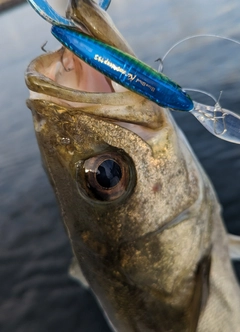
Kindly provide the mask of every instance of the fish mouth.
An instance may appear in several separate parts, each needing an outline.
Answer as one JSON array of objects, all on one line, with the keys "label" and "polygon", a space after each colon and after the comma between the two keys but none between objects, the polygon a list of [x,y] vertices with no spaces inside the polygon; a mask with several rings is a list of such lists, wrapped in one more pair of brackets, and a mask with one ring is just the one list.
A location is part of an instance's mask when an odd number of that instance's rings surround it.
[{"label": "fish mouth", "polygon": [[74,55],[72,52],[65,48],[62,48],[55,52],[42,55],[31,62],[27,70],[25,78],[28,87],[30,91],[30,100],[42,99],[50,101],[69,109],[86,113],[91,116],[116,123],[118,125],[134,132],[146,141],[156,136],[159,130],[163,128],[166,121],[165,120],[164,112],[162,108],[141,96],[133,92],[128,90],[107,78]]},{"label": "fish mouth", "polygon": [[[123,87],[107,78],[102,74],[96,70],[80,59],[70,51],[65,48],[61,48],[58,53],[59,57],[56,57],[54,61],[47,66],[43,68],[41,73],[56,83],[70,89],[93,93],[99,93],[126,92],[127,90]],[[69,101],[66,103],[71,106],[82,106],[83,103],[76,103]]]},{"label": "fish mouth", "polygon": [[[60,52],[60,58],[54,62],[43,72],[48,78],[61,85],[71,89],[88,92],[106,93],[110,93],[114,91],[113,86],[109,80],[99,72],[94,69],[84,62],[76,57],[73,53],[65,48],[62,48]],[[68,101],[68,105],[79,106],[83,103],[74,104],[70,101]]]}]

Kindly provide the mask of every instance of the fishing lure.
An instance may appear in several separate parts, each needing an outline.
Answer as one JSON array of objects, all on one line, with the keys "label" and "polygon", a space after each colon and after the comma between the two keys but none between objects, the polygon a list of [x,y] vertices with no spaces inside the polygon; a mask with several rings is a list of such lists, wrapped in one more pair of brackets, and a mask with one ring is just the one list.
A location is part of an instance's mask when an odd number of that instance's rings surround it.
[{"label": "fishing lure", "polygon": [[[156,71],[139,60],[115,48],[78,31],[76,31],[74,22],[66,19],[57,14],[46,0],[28,0],[37,12],[41,16],[53,25],[52,30],[52,34],[65,46],[85,62],[119,84],[151,100],[161,106],[169,108],[172,110],[186,111],[194,115],[201,124],[211,133],[221,139],[235,143],[240,144],[240,117],[236,114],[226,109],[222,109],[217,100],[214,106],[210,106],[198,103],[192,100],[188,94],[176,83],[160,72]],[[111,1],[107,0],[105,1],[100,1],[102,8],[107,8]],[[69,23],[65,24],[65,20]]]},{"label": "fishing lure", "polygon": [[94,68],[112,80],[133,91],[153,101],[161,106],[184,111],[191,110],[193,107],[193,103],[191,99],[182,88],[163,74],[156,71],[137,59],[111,46],[107,45],[96,39],[80,32],[60,26],[52,26],[52,34],[65,46],[80,58]]},{"label": "fishing lure", "polygon": [[[36,0],[38,1],[29,0],[30,3],[39,14],[41,16],[53,25],[52,32],[55,37],[63,44],[84,61],[114,81],[133,91],[146,97],[161,106],[183,111],[193,109],[193,103],[191,99],[181,87],[163,74],[159,73],[130,55],[123,52],[115,48],[105,44],[94,38],[73,29],[75,25],[73,21],[68,20],[55,13],[54,9],[48,4],[46,0]],[[110,0],[99,2],[99,4],[104,9],[110,5]],[[72,30],[67,30],[66,27],[73,28]],[[69,23],[65,24],[66,19]]]}]

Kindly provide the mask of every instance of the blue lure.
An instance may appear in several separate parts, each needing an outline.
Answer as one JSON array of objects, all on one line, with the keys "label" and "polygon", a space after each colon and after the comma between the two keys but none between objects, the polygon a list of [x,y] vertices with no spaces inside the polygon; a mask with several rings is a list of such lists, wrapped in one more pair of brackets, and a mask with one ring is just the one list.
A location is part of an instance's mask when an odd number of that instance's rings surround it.
[{"label": "blue lure", "polygon": [[182,88],[163,74],[156,71],[139,60],[115,48],[78,31],[58,26],[52,26],[52,34],[65,46],[85,62],[112,80],[129,89],[153,101],[161,106],[183,111],[189,111],[193,109],[193,101]]}]

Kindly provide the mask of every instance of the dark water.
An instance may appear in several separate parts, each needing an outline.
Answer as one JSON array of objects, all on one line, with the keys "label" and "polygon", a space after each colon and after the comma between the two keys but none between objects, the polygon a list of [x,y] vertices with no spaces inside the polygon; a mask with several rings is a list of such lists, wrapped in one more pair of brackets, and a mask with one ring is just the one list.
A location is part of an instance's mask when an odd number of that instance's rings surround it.
[{"label": "dark water", "polygon": [[[28,93],[24,83],[24,71],[31,59],[41,53],[40,47],[46,40],[50,41],[47,48],[51,49],[57,45],[50,36],[50,26],[38,17],[27,4],[0,15],[0,128],[0,282],[0,331],[19,332],[71,331],[92,332],[109,331],[93,298],[89,293],[68,277],[67,271],[72,252],[65,234],[52,191],[43,171],[33,130],[31,115],[25,104]],[[240,0],[158,0],[147,1],[131,0],[113,0],[110,12],[117,25],[142,60],[156,67],[155,59],[163,56],[168,49],[177,41],[189,35],[208,33],[223,35],[240,40]],[[164,63],[165,72],[183,86],[203,89],[218,96],[219,92],[224,91],[221,100],[223,106],[240,113],[240,46],[210,38],[204,38],[183,43],[171,53]],[[223,208],[223,214],[228,230],[236,234],[240,234],[240,206],[239,202],[240,184],[240,147],[217,139],[212,136],[188,114],[176,113],[176,118],[214,184]],[[240,266],[236,265],[240,277]]]}]

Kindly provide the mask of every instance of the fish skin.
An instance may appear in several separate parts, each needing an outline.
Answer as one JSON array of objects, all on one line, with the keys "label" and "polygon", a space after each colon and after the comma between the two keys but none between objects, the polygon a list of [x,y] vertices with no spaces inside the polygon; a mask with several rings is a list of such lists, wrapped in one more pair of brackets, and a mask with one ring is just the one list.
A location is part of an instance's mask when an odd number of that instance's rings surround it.
[{"label": "fish skin", "polygon": [[[176,332],[190,331],[205,332],[238,332],[240,324],[240,296],[239,287],[233,272],[228,252],[228,238],[220,215],[221,210],[211,184],[195,157],[185,138],[175,123],[168,111],[163,109],[131,92],[99,94],[92,92],[86,93],[62,86],[48,73],[53,63],[61,62],[63,49],[56,52],[39,57],[30,64],[26,74],[26,82],[31,92],[27,104],[32,111],[35,130],[44,165],[57,196],[64,222],[75,256],[88,283],[95,294],[116,331],[125,332],[171,331]],[[85,161],[91,161],[103,155],[117,157],[119,162],[128,169],[126,188],[116,200],[106,202],[96,199],[90,191],[81,167]],[[121,112],[126,109],[127,122],[134,125],[129,127],[123,120],[115,117],[116,107]],[[100,105],[105,108],[105,112],[99,113]],[[137,111],[138,123],[134,116]]]}]

